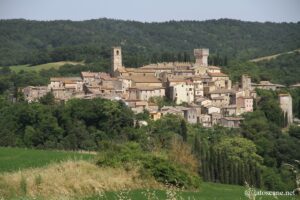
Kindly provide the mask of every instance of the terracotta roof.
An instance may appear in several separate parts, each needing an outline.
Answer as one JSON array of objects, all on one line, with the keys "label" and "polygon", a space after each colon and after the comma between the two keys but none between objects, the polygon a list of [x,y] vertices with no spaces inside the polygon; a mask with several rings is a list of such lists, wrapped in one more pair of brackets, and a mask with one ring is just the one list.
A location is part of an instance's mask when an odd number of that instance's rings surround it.
[{"label": "terracotta roof", "polygon": [[209,75],[205,74],[200,76],[202,80],[203,79],[210,79],[211,77]]},{"label": "terracotta roof", "polygon": [[208,66],[209,69],[222,69],[220,67],[216,66]]},{"label": "terracotta roof", "polygon": [[223,73],[208,73],[209,76],[214,77],[228,77],[228,75]]},{"label": "terracotta roof", "polygon": [[249,96],[240,96],[236,98],[249,99],[253,99],[253,97]]},{"label": "terracotta roof", "polygon": [[223,100],[225,98],[221,96],[217,97],[210,98],[213,100]]},{"label": "terracotta roof", "polygon": [[143,73],[153,73],[156,71],[151,69],[136,68],[126,68],[127,73],[128,72]]},{"label": "terracotta roof", "polygon": [[142,69],[146,69],[163,70],[169,70],[173,69],[177,67],[191,67],[192,65],[192,63],[186,62],[165,62],[161,63],[151,64],[141,67]]},{"label": "terracotta roof", "polygon": [[66,84],[76,84],[76,81],[72,80],[64,80],[63,82]]},{"label": "terracotta roof", "polygon": [[173,71],[176,72],[192,72],[193,74],[194,70],[186,69],[177,69]]},{"label": "terracotta roof", "polygon": [[69,85],[65,86],[65,88],[76,88],[76,86],[72,85]]},{"label": "terracotta roof", "polygon": [[93,72],[81,72],[82,77],[95,77],[97,73]]},{"label": "terracotta roof", "polygon": [[73,81],[82,81],[82,78],[80,77],[52,77],[51,76],[50,81],[68,81],[66,80]]},{"label": "terracotta roof", "polygon": [[129,77],[129,78],[136,83],[161,83],[161,81],[157,78],[154,76],[147,76],[136,75]]},{"label": "terracotta roof", "polygon": [[239,121],[244,120],[244,118],[238,117],[224,117],[223,119],[227,120],[228,121]]},{"label": "terracotta roof", "polygon": [[103,80],[108,81],[118,81],[118,78],[110,77],[102,77]]},{"label": "terracotta roof", "polygon": [[230,93],[234,93],[234,91],[233,90],[225,89],[217,89],[208,93],[213,94],[221,94]]},{"label": "terracotta roof", "polygon": [[131,90],[152,90],[165,89],[164,87],[131,87],[127,89]]},{"label": "terracotta roof", "polygon": [[227,106],[222,106],[222,108],[227,109],[234,109],[238,106],[234,105],[229,105]]},{"label": "terracotta roof", "polygon": [[194,81],[198,81],[199,79],[199,81],[203,79],[202,78],[198,76],[194,76],[196,77],[192,77],[190,78]]},{"label": "terracotta roof", "polygon": [[182,106],[177,106],[174,108],[184,111],[191,109],[190,108]]},{"label": "terracotta roof", "polygon": [[117,68],[117,72],[118,71],[121,73],[126,73],[127,72],[126,68],[122,67],[123,68]]}]

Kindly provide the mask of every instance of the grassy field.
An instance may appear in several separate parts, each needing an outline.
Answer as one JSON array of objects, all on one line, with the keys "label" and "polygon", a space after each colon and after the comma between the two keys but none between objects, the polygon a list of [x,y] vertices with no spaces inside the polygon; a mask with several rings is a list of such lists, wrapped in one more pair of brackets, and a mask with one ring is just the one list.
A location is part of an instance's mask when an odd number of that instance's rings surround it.
[{"label": "grassy field", "polygon": [[22,65],[10,66],[10,69],[13,71],[18,72],[22,70],[27,71],[39,71],[43,69],[47,70],[48,69],[54,68],[56,69],[64,65],[65,64],[74,64],[72,65],[81,64],[85,64],[82,62],[77,62],[65,61],[61,61],[59,62],[55,62],[49,63],[38,65],[33,66],[27,65]]},{"label": "grassy field", "polygon": [[17,148],[8,148],[0,147],[0,173],[6,172],[10,172],[23,169],[41,167],[46,165],[50,163],[67,160],[72,159],[78,160],[81,159],[86,160],[93,159],[94,155],[84,153],[70,152],[61,151],[41,150],[37,150]]},{"label": "grassy field", "polygon": [[[186,200],[250,200],[245,195],[245,187],[241,186],[229,185],[204,182],[203,181],[200,191],[191,192],[185,191],[174,192],[165,190],[137,190],[118,192],[107,192],[101,195],[87,198],[84,200],[114,200],[125,199],[136,200],[145,199],[158,200],[162,199],[163,200],[167,199]],[[279,196],[275,197],[271,196],[256,196],[256,200],[296,200],[300,199],[299,196]]]},{"label": "grassy field", "polygon": [[[129,173],[121,169],[107,168],[100,168],[89,162],[84,162],[94,158],[93,154],[60,151],[40,150],[25,149],[19,148],[8,148],[0,147],[0,192],[1,190],[1,181],[6,180],[12,188],[16,188],[16,195],[13,199],[32,199],[23,196],[18,189],[21,187],[22,177],[26,177],[27,190],[43,194],[47,192],[62,191],[75,191],[76,187],[80,195],[74,199],[97,200],[110,200],[129,199],[133,200],[148,199],[154,200],[163,199],[214,200],[246,200],[247,198],[244,193],[246,188],[242,186],[220,184],[203,182],[199,191],[175,191],[171,189],[163,190],[156,190],[134,189],[126,191],[119,190],[120,188],[132,186],[128,188],[140,188],[142,184],[134,182],[131,182],[137,178],[132,179],[134,174]],[[299,197],[293,196],[281,196],[277,197],[267,196],[259,196],[255,199],[266,200],[276,199],[283,200],[299,199]],[[108,192],[101,193],[98,195],[92,195],[97,187],[101,188]],[[41,182],[38,189],[42,191],[35,191],[36,177],[40,177]],[[43,200],[48,198],[43,197],[39,198],[33,198]],[[119,191],[118,193],[111,190],[113,188]],[[66,161],[59,164],[54,164],[60,161]],[[17,172],[19,169],[22,173]],[[66,160],[76,160],[74,161],[69,161]],[[146,180],[139,180],[144,182]],[[84,194],[90,194],[82,196]]]}]

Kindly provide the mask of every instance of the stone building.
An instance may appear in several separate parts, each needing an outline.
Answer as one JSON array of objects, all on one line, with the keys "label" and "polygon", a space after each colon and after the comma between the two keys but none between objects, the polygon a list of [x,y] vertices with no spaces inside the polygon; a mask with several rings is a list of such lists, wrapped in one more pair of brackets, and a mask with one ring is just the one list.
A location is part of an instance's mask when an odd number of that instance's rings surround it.
[{"label": "stone building", "polygon": [[121,47],[113,47],[112,52],[112,63],[111,74],[114,75],[115,75],[115,74],[119,68],[119,70],[120,70],[124,68],[122,64],[122,52]]},{"label": "stone building", "polygon": [[260,81],[260,83],[253,83],[251,84],[253,88],[263,89],[270,90],[274,90],[274,91],[281,88],[282,88],[286,87],[283,85],[271,83],[270,81]]},{"label": "stone building", "polygon": [[140,100],[147,101],[152,97],[164,97],[165,95],[165,88],[161,87],[144,87],[138,86],[140,87],[130,87],[128,90],[128,99],[131,100]]},{"label": "stone building", "polygon": [[250,90],[250,91],[252,90],[251,83],[251,77],[246,74],[244,74],[243,76],[242,74],[241,86],[242,90]]},{"label": "stone building", "polygon": [[50,91],[47,86],[28,86],[24,88],[23,87],[22,91],[24,95],[26,101],[31,102],[35,102],[39,100],[39,99],[45,95]]},{"label": "stone building", "polygon": [[203,66],[207,67],[208,65],[208,59],[209,53],[209,49],[204,49],[204,48],[202,49],[194,49],[195,63],[196,65]]},{"label": "stone building", "polygon": [[292,102],[292,98],[290,94],[279,94],[279,98],[280,106],[285,115],[285,117],[287,118],[287,122],[289,126],[292,122],[293,124],[293,115]]},{"label": "stone building", "polygon": [[187,80],[183,83],[179,83],[170,87],[169,88],[169,98],[172,100],[176,102],[176,104],[186,103],[190,103],[194,102],[194,86],[193,82]]},{"label": "stone building", "polygon": [[[99,97],[114,100],[121,100],[136,113],[143,112],[146,108],[154,121],[167,114],[174,114],[179,115],[184,118],[190,123],[201,123],[203,126],[208,127],[218,124],[228,127],[237,127],[242,119],[234,117],[245,112],[253,112],[253,101],[255,94],[254,87],[274,89],[274,84],[263,82],[256,84],[251,83],[251,78],[244,74],[241,79],[241,83],[232,88],[232,84],[228,75],[223,73],[220,67],[216,66],[209,66],[208,61],[209,49],[194,49],[195,63],[187,62],[166,62],[146,65],[138,68],[127,68],[123,66],[122,57],[122,51],[121,47],[112,47],[112,56],[111,73],[109,74],[102,72],[81,72],[81,77],[54,77],[50,79],[50,84],[45,88],[30,88],[24,90],[24,94],[28,94],[27,98],[31,101],[41,96],[47,91],[52,91],[56,99],[65,101],[71,98],[77,98],[90,99]],[[151,107],[149,100],[152,97],[167,97],[177,104],[182,104],[186,106],[166,106],[160,109]],[[287,102],[282,96],[282,102]],[[275,89],[279,87],[279,85],[275,85]],[[290,110],[283,106],[284,110]]]}]

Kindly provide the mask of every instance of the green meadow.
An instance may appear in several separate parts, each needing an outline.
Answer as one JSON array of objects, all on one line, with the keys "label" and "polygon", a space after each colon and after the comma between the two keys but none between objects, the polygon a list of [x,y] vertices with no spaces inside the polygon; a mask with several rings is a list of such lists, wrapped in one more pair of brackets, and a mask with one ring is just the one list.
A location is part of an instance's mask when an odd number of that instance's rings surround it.
[{"label": "green meadow", "polygon": [[24,65],[20,65],[10,66],[10,68],[12,71],[19,72],[22,70],[27,71],[36,71],[38,72],[44,69],[45,70],[51,69],[52,68],[57,69],[62,66],[66,64],[70,64],[74,65],[79,64],[83,64],[83,62],[64,61],[63,61],[59,61],[61,62],[54,62],[38,65],[32,66],[28,64]]},{"label": "green meadow", "polygon": [[[203,182],[199,191],[191,191],[193,192],[185,191],[181,191],[173,192],[169,190],[138,190],[115,192],[107,192],[101,195],[96,196],[87,198],[84,200],[117,200],[122,199],[139,200],[143,199],[160,200],[172,199],[173,200],[250,200],[245,194],[246,188],[242,186],[230,185],[213,183]],[[256,196],[255,200],[295,200],[300,199],[299,196]]]},{"label": "green meadow", "polygon": [[82,160],[80,159],[87,160],[91,159],[95,156],[93,154],[65,151],[41,150],[26,149],[20,148],[16,148],[0,147],[0,173],[7,172],[11,172],[28,168],[32,168],[41,167],[54,162],[58,162],[66,160]]}]

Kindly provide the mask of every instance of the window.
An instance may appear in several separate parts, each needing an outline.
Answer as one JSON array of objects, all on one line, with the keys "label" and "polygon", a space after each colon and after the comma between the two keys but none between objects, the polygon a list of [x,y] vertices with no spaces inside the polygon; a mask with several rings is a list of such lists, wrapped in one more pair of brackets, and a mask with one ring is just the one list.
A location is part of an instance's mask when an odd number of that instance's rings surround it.
[{"label": "window", "polygon": [[116,53],[117,57],[119,54],[119,50],[117,50]]}]

